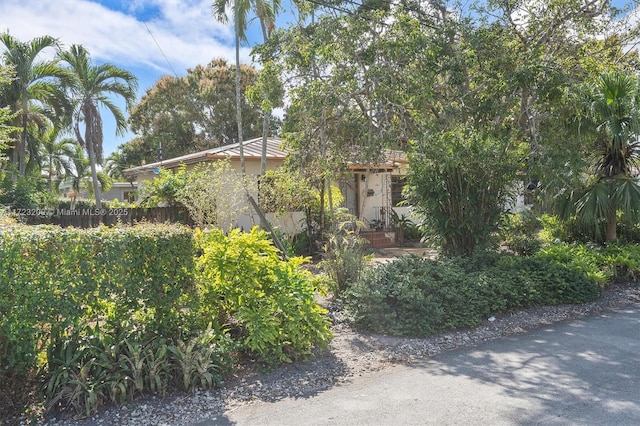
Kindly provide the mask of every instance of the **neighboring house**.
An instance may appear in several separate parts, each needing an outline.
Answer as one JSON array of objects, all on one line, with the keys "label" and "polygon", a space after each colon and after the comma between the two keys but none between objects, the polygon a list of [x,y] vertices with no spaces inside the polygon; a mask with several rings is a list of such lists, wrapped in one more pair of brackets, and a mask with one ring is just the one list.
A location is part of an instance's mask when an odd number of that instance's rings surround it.
[{"label": "neighboring house", "polygon": [[[386,162],[374,166],[358,165],[350,165],[353,176],[344,182],[338,182],[345,198],[345,207],[366,223],[369,229],[390,229],[392,225],[390,212],[392,207],[400,214],[407,214],[407,207],[395,208],[400,199],[407,164],[405,154],[399,151],[387,151]],[[235,170],[240,171],[240,159],[239,144],[236,143],[128,169],[124,171],[125,176],[137,181],[139,190],[145,180],[153,180],[160,168],[176,169],[184,164],[188,169],[198,164],[228,159]],[[245,160],[245,169],[248,176],[259,176],[262,147],[262,137],[243,142],[243,152]],[[282,140],[271,136],[267,141],[266,170],[282,167],[288,152],[282,148]],[[295,232],[300,230],[302,216],[299,213],[297,218],[284,221],[268,214],[269,220],[286,232]],[[260,221],[253,211],[250,216],[241,218],[233,225],[247,229]]]},{"label": "neighboring house", "polygon": [[[109,190],[102,193],[102,201],[111,201],[115,200],[132,202],[136,201],[137,186],[137,182],[113,182]],[[59,187],[60,195],[68,198],[72,198],[73,192],[71,183],[67,181],[63,181]],[[86,200],[91,198],[89,192],[85,189],[81,189],[80,193],[75,195],[78,200]]]},{"label": "neighboring house", "polygon": [[109,190],[102,193],[102,199],[106,201],[110,201],[117,200],[122,202],[124,201],[132,203],[136,201],[137,189],[137,182],[113,182]]}]

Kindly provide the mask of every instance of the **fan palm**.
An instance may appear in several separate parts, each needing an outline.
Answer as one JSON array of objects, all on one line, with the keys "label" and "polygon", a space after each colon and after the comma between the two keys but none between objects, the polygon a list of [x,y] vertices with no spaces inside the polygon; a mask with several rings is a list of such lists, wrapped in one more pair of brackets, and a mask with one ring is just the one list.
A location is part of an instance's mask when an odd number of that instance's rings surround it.
[{"label": "fan palm", "polygon": [[[247,41],[246,33],[248,24],[248,16],[250,11],[254,11],[260,22],[264,40],[266,40],[273,29],[275,25],[275,17],[280,7],[280,0],[233,0],[233,9],[235,40],[235,57],[236,115],[240,158],[242,175],[245,176],[245,164],[244,159],[242,126],[241,99],[240,58],[239,60],[240,41]],[[214,16],[217,20],[223,23],[228,23],[227,8],[232,0],[214,0],[212,8]],[[269,125],[268,111],[263,111],[263,145],[262,149],[263,163],[266,158],[266,142]]]},{"label": "fan palm", "polygon": [[640,134],[640,81],[639,77],[618,73],[611,73],[600,77],[595,84],[583,88],[580,92],[578,117],[582,135],[595,136],[593,154],[593,172],[589,184],[584,188],[572,191],[564,206],[565,216],[575,213],[586,223],[605,223],[605,242],[612,242],[616,240],[617,213],[621,211],[626,218],[637,217],[640,212],[640,186],[637,179],[640,144],[638,138]]},{"label": "fan palm", "polygon": [[8,89],[5,93],[5,101],[17,115],[16,127],[20,127],[20,134],[13,150],[13,161],[17,164],[20,176],[26,173],[29,123],[35,123],[39,125],[46,121],[42,118],[45,113],[53,108],[56,116],[64,116],[64,109],[66,105],[66,98],[58,82],[64,77],[64,71],[58,65],[56,61],[46,61],[37,59],[45,49],[57,46],[57,40],[49,36],[38,37],[28,42],[22,42],[7,33],[2,33],[0,37],[0,41],[6,49],[3,54],[4,64],[10,67],[14,74]]},{"label": "fan palm", "polygon": [[[121,109],[109,98],[115,95],[123,98],[126,103],[128,110],[136,99],[137,79],[132,73],[107,63],[97,66],[92,64],[88,52],[84,47],[77,45],[72,45],[69,50],[59,52],[60,59],[69,65],[69,78],[68,89],[71,94],[74,104],[73,119],[73,126],[76,138],[82,147],[86,149],[89,159],[93,184],[93,189],[97,209],[102,209],[101,198],[102,194],[98,177],[97,164],[101,164],[103,159],[103,127],[100,106],[105,108],[115,117],[116,135],[123,135],[127,128],[127,122]],[[81,132],[81,127],[84,127],[84,137]]]}]

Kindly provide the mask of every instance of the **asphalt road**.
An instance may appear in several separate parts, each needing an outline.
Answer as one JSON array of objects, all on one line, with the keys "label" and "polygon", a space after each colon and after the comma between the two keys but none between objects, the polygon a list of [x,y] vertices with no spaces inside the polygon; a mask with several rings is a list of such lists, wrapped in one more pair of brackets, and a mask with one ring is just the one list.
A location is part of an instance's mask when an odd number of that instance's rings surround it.
[{"label": "asphalt road", "polygon": [[627,308],[598,314],[592,317],[559,323],[519,335],[497,340],[472,348],[450,352],[425,360],[420,365],[398,366],[367,375],[308,398],[285,399],[272,403],[255,403],[226,412],[224,417],[201,425],[471,425],[640,425],[640,305],[633,305]]}]

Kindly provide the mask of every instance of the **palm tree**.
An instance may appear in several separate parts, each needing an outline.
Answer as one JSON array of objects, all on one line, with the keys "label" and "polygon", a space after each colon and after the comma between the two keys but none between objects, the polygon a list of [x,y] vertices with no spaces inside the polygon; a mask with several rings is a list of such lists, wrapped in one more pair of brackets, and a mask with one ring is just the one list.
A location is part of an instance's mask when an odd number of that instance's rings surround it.
[{"label": "palm tree", "polygon": [[125,180],[129,181],[133,188],[133,177],[126,177],[123,172],[125,170],[133,166],[128,160],[126,153],[121,150],[117,150],[110,154],[106,159],[106,172],[108,176],[112,179],[117,181],[121,181]]},{"label": "palm tree", "polygon": [[[0,42],[7,48],[3,54],[4,64],[10,67],[14,73],[9,89],[5,92],[5,100],[17,115],[18,122],[16,126],[20,128],[20,137],[13,151],[13,160],[18,166],[19,174],[23,176],[26,172],[27,156],[28,134],[30,122],[40,125],[44,122],[43,115],[53,108],[56,116],[63,116],[66,105],[66,98],[58,83],[64,75],[64,71],[58,66],[56,61],[44,61],[38,60],[38,56],[47,48],[57,46],[57,40],[49,36],[37,37],[27,43],[19,41],[8,33],[2,33],[0,37]],[[40,107],[34,109],[34,103]]]},{"label": "palm tree", "polygon": [[[103,157],[103,132],[102,119],[99,108],[104,107],[111,112],[116,122],[116,135],[124,134],[127,128],[127,122],[122,111],[109,97],[115,95],[120,96],[125,100],[128,110],[136,99],[137,79],[132,73],[110,64],[93,65],[85,48],[78,45],[72,45],[68,51],[62,51],[58,54],[61,59],[69,65],[69,80],[68,87],[74,103],[73,120],[73,126],[76,137],[81,146],[86,149],[89,159],[97,210],[102,208],[101,197],[102,195],[96,165],[102,163]],[[81,133],[81,126],[84,126],[84,137]]]},{"label": "palm tree", "polygon": [[578,117],[582,135],[593,136],[593,172],[589,184],[584,188],[572,191],[569,197],[566,197],[563,212],[565,216],[575,213],[586,223],[605,223],[605,241],[609,243],[616,240],[617,213],[621,211],[626,218],[638,217],[640,210],[640,187],[637,178],[640,155],[640,78],[615,72],[600,77],[595,84],[582,88],[580,95]]},{"label": "palm tree", "polygon": [[[71,185],[71,210],[75,209],[75,205],[78,197],[82,190],[86,190],[90,197],[94,195],[95,188],[93,184],[93,177],[89,159],[85,156],[83,148],[79,145],[74,145],[74,151],[70,159],[71,166],[69,172],[68,178]],[[108,190],[111,185],[111,180],[107,174],[103,172],[97,172],[97,178],[100,183],[100,188]]]},{"label": "palm tree", "polygon": [[[240,44],[240,40],[247,42],[246,33],[248,23],[247,18],[250,11],[254,11],[260,22],[264,40],[266,41],[275,24],[275,17],[280,7],[280,0],[233,0],[233,8],[235,40],[235,55],[236,115],[240,158],[242,175],[245,176],[245,164],[244,159],[242,126],[241,99],[240,58],[239,60]],[[215,18],[222,23],[227,23],[228,21],[226,10],[230,0],[214,0],[212,9]],[[263,141],[262,152],[263,162],[266,162],[266,148],[267,134],[269,127],[269,113],[265,110],[263,113]],[[261,174],[263,173],[261,164]]]},{"label": "palm tree", "polygon": [[[77,141],[71,138],[60,138],[61,131],[59,126],[53,126],[45,130],[40,137],[40,151],[38,157],[41,172],[46,172],[48,185],[50,194],[55,189],[57,191],[60,182],[64,177],[72,174],[72,159],[76,151]],[[56,184],[54,189],[54,179]]]},{"label": "palm tree", "polygon": [[46,130],[40,137],[40,152],[38,158],[40,162],[40,169],[47,172],[48,186],[49,192],[52,193],[54,188],[53,179],[56,178],[57,184],[63,176],[72,174],[71,169],[72,159],[75,153],[75,147],[78,142],[71,138],[59,138],[60,134],[60,127],[54,126]]}]

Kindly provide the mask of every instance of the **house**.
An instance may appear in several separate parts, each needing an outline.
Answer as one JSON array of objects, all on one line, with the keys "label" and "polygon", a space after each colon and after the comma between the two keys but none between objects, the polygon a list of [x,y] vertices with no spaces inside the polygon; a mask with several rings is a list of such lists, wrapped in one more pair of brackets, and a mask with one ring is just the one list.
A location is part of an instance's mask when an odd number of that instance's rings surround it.
[{"label": "house", "polygon": [[374,165],[350,164],[351,177],[346,181],[340,183],[340,187],[344,196],[346,206],[351,213],[365,222],[370,229],[389,230],[393,228],[392,215],[392,209],[400,216],[408,216],[410,207],[400,205],[403,200],[402,190],[406,181],[407,167],[407,161],[405,153],[401,151],[385,150],[385,160]]},{"label": "house", "polygon": [[110,187],[109,190],[102,193],[102,199],[107,201],[111,201],[116,200],[127,202],[134,202],[135,200],[137,189],[137,182],[113,182]]},{"label": "house", "polygon": [[[386,158],[384,162],[375,166],[354,164],[350,165],[349,179],[338,183],[344,195],[345,205],[351,213],[359,217],[372,230],[388,231],[392,229],[391,210],[392,208],[400,214],[407,214],[407,207],[396,207],[402,196],[401,192],[407,163],[404,153],[397,151],[386,151]],[[240,155],[239,144],[236,143],[136,167],[124,171],[125,176],[138,183],[139,189],[143,181],[154,179],[160,168],[176,169],[184,164],[188,169],[198,164],[228,159],[235,170],[240,171]],[[259,176],[262,147],[262,137],[243,142],[246,175],[251,176]],[[267,141],[266,169],[273,170],[283,166],[287,153],[280,138],[270,137]],[[302,214],[298,212],[296,217],[285,219],[267,215],[270,221],[288,233],[299,231],[302,223]],[[246,217],[239,218],[235,226],[247,229],[260,221],[254,213]]]},{"label": "house", "polygon": [[[112,182],[109,190],[102,193],[102,201],[108,201],[118,200],[121,201],[134,202],[137,190],[137,182]],[[68,198],[72,198],[73,193],[72,184],[68,181],[63,181],[59,186],[60,196]],[[83,187],[78,195],[76,194],[77,199],[84,200],[91,198],[89,191]]]},{"label": "house", "polygon": [[[126,176],[138,182],[139,189],[145,180],[153,180],[158,173],[159,168],[176,169],[184,164],[189,169],[198,164],[229,159],[234,169],[240,172],[240,153],[239,144],[236,143],[206,150],[132,168],[122,171]],[[260,172],[260,166],[262,147],[262,137],[243,142],[243,150],[246,174],[258,176]],[[267,138],[267,147],[266,166],[267,170],[276,169],[283,165],[287,153],[280,147],[282,141],[278,138]]]}]

